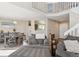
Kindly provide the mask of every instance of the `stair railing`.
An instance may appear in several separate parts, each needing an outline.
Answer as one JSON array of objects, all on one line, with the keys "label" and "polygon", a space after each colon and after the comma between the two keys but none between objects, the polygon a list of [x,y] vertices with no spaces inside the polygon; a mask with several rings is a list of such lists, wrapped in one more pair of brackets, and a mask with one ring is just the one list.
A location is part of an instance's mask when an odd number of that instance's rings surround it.
[{"label": "stair railing", "polygon": [[76,36],[77,34],[77,30],[79,27],[79,23],[77,24],[64,33],[64,36],[71,35]]}]

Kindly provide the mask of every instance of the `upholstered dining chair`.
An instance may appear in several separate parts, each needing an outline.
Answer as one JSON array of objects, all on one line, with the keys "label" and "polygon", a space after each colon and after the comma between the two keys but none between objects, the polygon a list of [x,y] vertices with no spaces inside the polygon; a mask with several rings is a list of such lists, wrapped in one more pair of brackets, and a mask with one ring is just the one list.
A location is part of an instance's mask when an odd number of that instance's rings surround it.
[{"label": "upholstered dining chair", "polygon": [[12,47],[16,46],[16,38],[12,36],[9,36],[9,37],[6,42],[7,42],[7,46]]}]

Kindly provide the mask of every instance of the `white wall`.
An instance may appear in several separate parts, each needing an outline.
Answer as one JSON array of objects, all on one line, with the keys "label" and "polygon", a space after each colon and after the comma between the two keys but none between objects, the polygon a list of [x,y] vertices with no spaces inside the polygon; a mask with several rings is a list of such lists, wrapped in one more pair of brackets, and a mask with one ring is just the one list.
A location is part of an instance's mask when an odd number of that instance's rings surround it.
[{"label": "white wall", "polygon": [[28,26],[27,28],[28,24],[27,26],[28,22],[26,21],[17,21],[17,25],[16,23],[15,28],[17,32],[26,33]]},{"label": "white wall", "polygon": [[48,20],[48,34],[51,33],[55,34],[55,37],[58,38],[59,36],[59,23],[52,20]]},{"label": "white wall", "polygon": [[59,26],[59,36],[60,38],[64,38],[64,31],[65,33],[68,29],[68,22],[62,22],[64,23],[60,23]]},{"label": "white wall", "polygon": [[72,9],[71,8],[69,15],[70,13],[70,21],[69,22],[70,28],[74,26],[78,23],[79,23],[79,7],[77,7]]},{"label": "white wall", "polygon": [[70,28],[77,24],[78,22],[79,24],[79,14],[75,13],[76,12],[71,12],[70,15]]}]

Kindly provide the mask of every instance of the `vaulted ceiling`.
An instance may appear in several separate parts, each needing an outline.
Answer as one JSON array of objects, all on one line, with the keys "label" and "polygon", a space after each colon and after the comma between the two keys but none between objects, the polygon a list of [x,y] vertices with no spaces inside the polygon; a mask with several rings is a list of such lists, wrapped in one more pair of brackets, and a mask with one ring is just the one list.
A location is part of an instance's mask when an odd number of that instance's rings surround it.
[{"label": "vaulted ceiling", "polygon": [[[28,8],[32,8],[31,5],[31,3],[23,3],[25,2],[21,3],[12,3],[4,2],[0,2],[0,18],[5,18],[6,20],[6,18],[11,19],[15,19],[19,20],[17,19],[24,20],[29,20],[40,16],[42,14],[32,11],[34,10],[32,10]],[[18,5],[19,5],[19,6],[18,7]],[[20,6],[22,7],[19,7]]]}]

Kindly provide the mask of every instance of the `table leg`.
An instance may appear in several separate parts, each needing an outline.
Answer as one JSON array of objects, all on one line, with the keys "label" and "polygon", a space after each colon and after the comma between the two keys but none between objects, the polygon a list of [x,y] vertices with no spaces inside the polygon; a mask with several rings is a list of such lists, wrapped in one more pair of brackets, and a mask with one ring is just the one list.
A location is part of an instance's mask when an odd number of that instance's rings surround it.
[{"label": "table leg", "polygon": [[6,49],[6,38],[5,36],[4,42],[4,46]]}]

